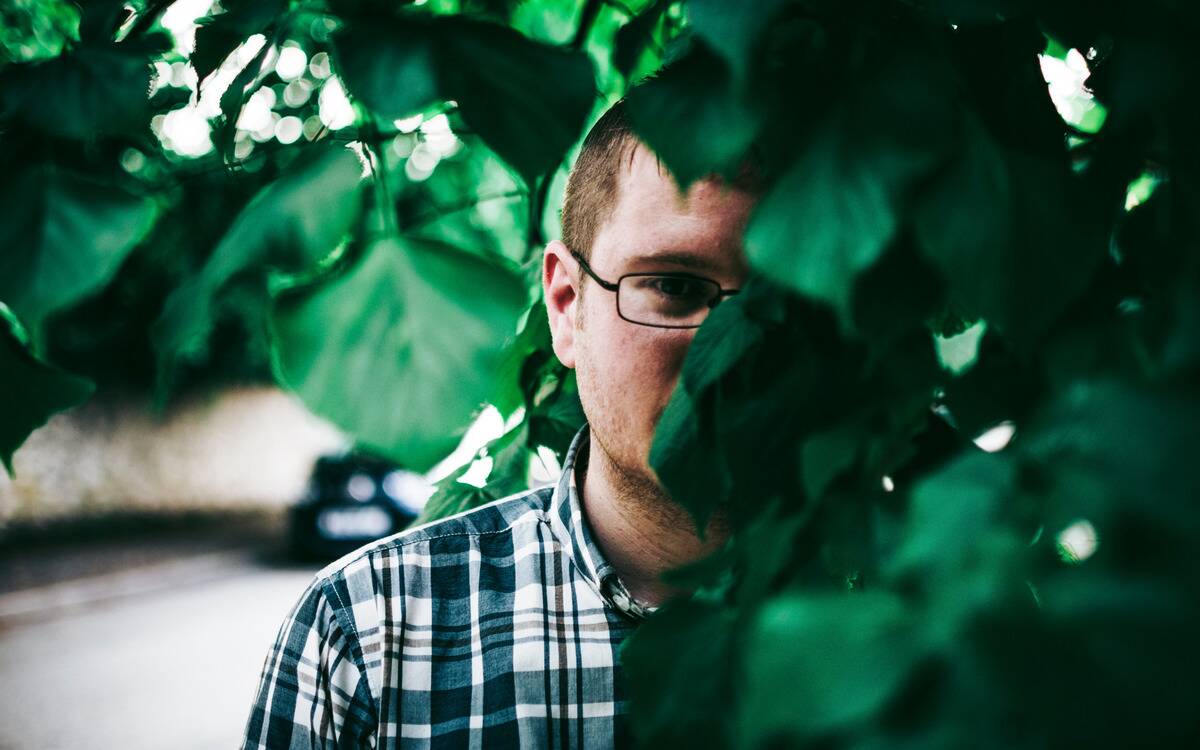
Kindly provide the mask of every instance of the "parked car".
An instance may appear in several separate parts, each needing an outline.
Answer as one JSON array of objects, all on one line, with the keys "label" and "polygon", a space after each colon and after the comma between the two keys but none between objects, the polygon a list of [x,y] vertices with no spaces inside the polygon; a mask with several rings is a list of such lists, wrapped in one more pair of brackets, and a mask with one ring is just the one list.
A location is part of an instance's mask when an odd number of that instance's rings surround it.
[{"label": "parked car", "polygon": [[290,548],[296,556],[332,560],[368,543],[404,529],[417,517],[434,489],[421,474],[406,470],[391,461],[363,452],[319,457],[314,465],[305,495],[289,511]]}]

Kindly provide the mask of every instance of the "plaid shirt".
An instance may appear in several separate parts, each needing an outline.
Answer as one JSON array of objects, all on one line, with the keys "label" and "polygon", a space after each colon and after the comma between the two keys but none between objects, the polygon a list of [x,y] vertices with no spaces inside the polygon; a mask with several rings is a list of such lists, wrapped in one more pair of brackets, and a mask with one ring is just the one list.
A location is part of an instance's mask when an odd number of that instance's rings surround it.
[{"label": "plaid shirt", "polygon": [[577,454],[588,445],[586,425],[572,442],[558,486],[537,489],[389,537],[346,556],[319,572],[284,622],[263,669],[260,687],[246,729],[243,748],[527,747],[596,748],[627,744],[626,706],[617,649],[648,611],[636,604],[596,546],[582,512],[574,478]]}]

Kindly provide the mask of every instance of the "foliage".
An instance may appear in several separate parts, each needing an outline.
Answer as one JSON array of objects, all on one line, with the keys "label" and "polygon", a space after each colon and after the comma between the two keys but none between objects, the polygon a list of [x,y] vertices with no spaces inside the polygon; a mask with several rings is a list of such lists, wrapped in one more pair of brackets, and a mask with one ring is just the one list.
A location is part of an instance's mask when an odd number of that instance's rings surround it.
[{"label": "foliage", "polygon": [[[436,518],[523,488],[535,448],[561,452],[582,418],[573,380],[554,358],[537,289],[538,248],[551,236],[570,152],[591,119],[627,90],[633,124],[682,182],[754,166],[765,187],[744,239],[755,276],[699,329],[651,450],[655,470],[698,523],[725,512],[737,531],[719,555],[677,575],[700,593],[666,606],[628,641],[634,733],[645,746],[1107,746],[1195,744],[1199,651],[1191,637],[1200,569],[1190,549],[1200,530],[1194,451],[1200,419],[1200,162],[1193,140],[1199,72],[1188,55],[1200,16],[1188,3],[977,0],[642,1],[498,0],[224,2],[202,21],[194,49],[163,32],[165,3],[86,2],[14,5],[0,42],[0,163],[12,177],[0,191],[0,298],[5,304],[3,459],[49,414],[84,399],[91,387],[58,368],[64,364],[104,384],[156,384],[161,396],[220,378],[270,375],[362,441],[423,469],[446,453],[485,401],[506,417],[506,433],[479,453],[493,468],[482,489],[447,477],[426,512]],[[1042,70],[1055,64],[1088,74],[1075,111],[1050,95]]]}]

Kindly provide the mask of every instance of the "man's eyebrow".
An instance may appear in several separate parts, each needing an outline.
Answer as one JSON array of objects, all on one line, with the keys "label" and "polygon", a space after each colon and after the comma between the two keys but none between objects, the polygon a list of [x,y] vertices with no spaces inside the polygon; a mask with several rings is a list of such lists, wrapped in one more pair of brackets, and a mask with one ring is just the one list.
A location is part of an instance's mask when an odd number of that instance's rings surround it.
[{"label": "man's eyebrow", "polygon": [[721,270],[715,262],[705,257],[685,252],[673,251],[655,251],[650,253],[634,256],[628,261],[631,266],[645,267],[657,264],[670,264],[700,271],[717,272]]}]

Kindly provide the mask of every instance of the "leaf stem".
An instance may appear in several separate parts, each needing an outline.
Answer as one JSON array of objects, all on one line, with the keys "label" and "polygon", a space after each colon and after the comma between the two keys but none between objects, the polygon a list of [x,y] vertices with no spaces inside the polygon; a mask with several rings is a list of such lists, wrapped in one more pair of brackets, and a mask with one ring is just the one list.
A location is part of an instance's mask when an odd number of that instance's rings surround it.
[{"label": "leaf stem", "polygon": [[386,236],[397,236],[399,232],[395,206],[391,198],[390,186],[388,180],[388,168],[386,162],[386,149],[382,147],[382,137],[374,115],[367,113],[365,122],[360,132],[371,170],[376,190],[377,209],[380,216],[382,230]]}]

